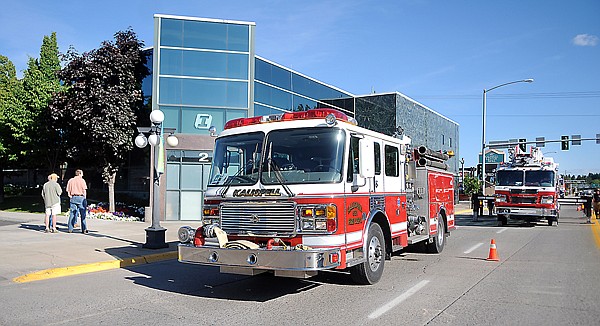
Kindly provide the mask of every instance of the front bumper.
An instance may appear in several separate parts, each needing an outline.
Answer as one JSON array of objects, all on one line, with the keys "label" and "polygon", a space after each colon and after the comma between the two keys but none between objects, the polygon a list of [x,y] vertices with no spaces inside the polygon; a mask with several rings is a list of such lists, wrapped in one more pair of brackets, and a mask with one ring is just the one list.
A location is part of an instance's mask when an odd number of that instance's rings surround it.
[{"label": "front bumper", "polygon": [[529,217],[541,217],[539,218],[556,217],[558,214],[558,210],[551,208],[534,208],[512,207],[496,207],[495,211],[497,215],[505,215]]},{"label": "front bumper", "polygon": [[298,271],[316,271],[337,268],[340,264],[341,257],[339,249],[284,250],[251,249],[237,249],[221,248],[217,245],[212,245],[208,243],[201,247],[196,247],[191,244],[179,244],[178,249],[178,260],[183,263],[188,263],[214,266],[242,268],[263,270]]}]

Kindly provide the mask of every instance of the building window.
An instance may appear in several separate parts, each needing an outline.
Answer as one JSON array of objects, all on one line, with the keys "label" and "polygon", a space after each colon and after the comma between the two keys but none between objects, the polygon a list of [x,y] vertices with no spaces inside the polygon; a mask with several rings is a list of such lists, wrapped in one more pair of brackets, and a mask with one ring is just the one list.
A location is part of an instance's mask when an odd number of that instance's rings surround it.
[{"label": "building window", "polygon": [[200,21],[171,19],[163,18],[161,22],[161,46],[168,46],[194,48],[199,48],[215,50],[236,51],[249,52],[249,25],[228,24]]},{"label": "building window", "polygon": [[161,75],[171,75],[190,76],[212,78],[220,78],[239,79],[248,80],[248,62],[249,64],[248,54],[212,52],[193,50],[195,51],[165,48],[161,50],[160,63]]}]

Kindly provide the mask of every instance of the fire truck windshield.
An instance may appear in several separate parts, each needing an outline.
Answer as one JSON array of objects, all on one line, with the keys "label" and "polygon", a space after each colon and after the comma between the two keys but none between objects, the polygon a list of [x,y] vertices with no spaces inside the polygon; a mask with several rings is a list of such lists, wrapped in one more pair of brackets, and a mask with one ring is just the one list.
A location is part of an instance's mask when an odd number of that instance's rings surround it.
[{"label": "fire truck windshield", "polygon": [[532,170],[530,171],[526,171],[525,176],[525,186],[534,186],[549,187],[554,185],[554,172],[545,170]]},{"label": "fire truck windshield", "polygon": [[216,139],[213,162],[208,186],[237,185],[251,185],[256,183],[258,179],[259,165],[261,161],[261,155],[264,133],[258,132],[240,135],[233,135]]},{"label": "fire truck windshield", "polygon": [[263,184],[282,184],[325,183],[340,182],[342,178],[341,173],[344,155],[345,134],[343,130],[336,128],[325,127],[321,128],[307,128],[287,129],[271,131],[265,138],[265,133],[259,132],[220,137],[216,141],[212,168],[208,186],[222,186],[253,185],[260,179]]},{"label": "fire truck windshield", "polygon": [[496,181],[497,179],[497,185],[502,186],[522,186],[523,184],[524,172],[521,170],[501,170],[497,172]]},{"label": "fire truck windshield", "polygon": [[497,172],[496,180],[497,178],[497,185],[502,186],[526,186],[549,187],[554,185],[554,172],[546,170],[501,170]]},{"label": "fire truck windshield", "polygon": [[270,132],[267,136],[265,157],[270,158],[274,165],[262,164],[261,183],[266,184],[279,184],[274,168],[278,169],[286,184],[313,183],[328,183],[341,181],[341,176],[345,139],[345,133],[341,129],[326,127],[322,128],[305,128],[278,130]]}]

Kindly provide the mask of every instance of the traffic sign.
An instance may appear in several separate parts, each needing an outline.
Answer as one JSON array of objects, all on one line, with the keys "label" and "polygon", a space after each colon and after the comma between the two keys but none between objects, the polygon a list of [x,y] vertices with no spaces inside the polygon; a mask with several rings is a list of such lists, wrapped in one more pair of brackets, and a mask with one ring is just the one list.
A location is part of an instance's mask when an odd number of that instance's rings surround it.
[{"label": "traffic sign", "polygon": [[536,137],[536,147],[545,147],[545,137]]}]

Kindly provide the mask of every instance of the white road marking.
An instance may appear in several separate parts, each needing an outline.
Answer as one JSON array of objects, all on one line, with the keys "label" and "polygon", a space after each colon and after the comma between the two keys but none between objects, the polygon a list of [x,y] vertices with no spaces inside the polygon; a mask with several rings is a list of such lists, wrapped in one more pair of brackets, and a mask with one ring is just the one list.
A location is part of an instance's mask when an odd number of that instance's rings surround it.
[{"label": "white road marking", "polygon": [[507,230],[507,228],[503,228],[499,230],[496,232],[498,234],[503,232]]},{"label": "white road marking", "polygon": [[485,243],[479,243],[475,245],[469,249],[464,252],[466,254],[468,254],[472,252],[484,244]]},{"label": "white road marking", "polygon": [[367,317],[370,319],[374,319],[379,317],[417,292],[427,284],[431,281],[428,280],[423,280],[405,292],[388,303],[379,308],[373,312]]}]

